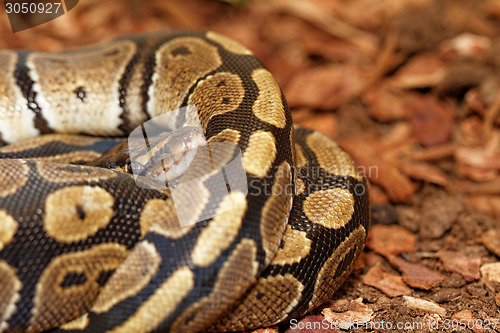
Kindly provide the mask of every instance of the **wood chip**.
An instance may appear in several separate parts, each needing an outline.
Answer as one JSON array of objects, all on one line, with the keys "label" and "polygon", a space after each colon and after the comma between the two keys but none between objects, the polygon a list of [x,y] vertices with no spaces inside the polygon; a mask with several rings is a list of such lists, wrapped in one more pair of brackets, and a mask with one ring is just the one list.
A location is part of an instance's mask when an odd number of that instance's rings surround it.
[{"label": "wood chip", "polygon": [[439,286],[442,281],[446,278],[443,274],[430,269],[425,266],[417,264],[410,263],[406,261],[400,257],[390,257],[390,263],[398,269],[403,275],[403,281],[407,284],[412,287],[426,290],[430,290],[434,287]]},{"label": "wood chip", "polygon": [[414,193],[417,189],[417,185],[412,182],[409,177],[402,173],[397,167],[390,163],[390,161],[384,157],[383,151],[374,144],[364,140],[358,139],[345,140],[339,139],[339,144],[352,156],[356,163],[366,171],[366,175],[373,183],[377,184],[384,189],[388,197],[392,202],[397,203],[408,202],[412,197]]},{"label": "wood chip", "polygon": [[407,100],[412,95],[409,93],[394,89],[390,89],[387,83],[375,86],[366,92],[363,96],[363,100],[369,107],[369,115],[382,122],[385,122],[404,119],[407,118]]},{"label": "wood chip", "polygon": [[269,5],[275,10],[280,10],[301,18],[327,32],[333,36],[346,40],[358,46],[367,54],[374,54],[378,44],[376,37],[347,23],[342,21],[335,16],[330,14],[324,9],[312,2],[304,0],[287,1],[285,0],[275,0],[273,1],[269,1]]},{"label": "wood chip", "polygon": [[497,177],[489,182],[480,183],[472,181],[466,180],[458,180],[450,185],[448,188],[451,193],[458,193],[475,194],[473,195],[482,194],[500,194],[500,177]]},{"label": "wood chip", "polygon": [[416,236],[402,227],[395,225],[374,225],[368,234],[367,247],[384,256],[389,256],[407,252],[412,252],[414,249]]},{"label": "wood chip", "polygon": [[290,327],[285,333],[335,333],[339,331],[322,316],[316,315],[311,315],[313,316],[308,316],[298,322],[292,319]]},{"label": "wood chip", "polygon": [[478,86],[484,79],[488,75],[489,71],[484,64],[467,61],[458,61],[452,63],[443,79],[435,88],[436,92],[440,95],[454,95],[466,90],[471,87]]},{"label": "wood chip", "polygon": [[455,252],[451,251],[442,250],[438,251],[437,255],[443,264],[443,266],[446,271],[459,273],[464,277],[466,281],[470,282],[480,278],[480,271],[479,271],[481,260],[480,258],[473,258],[471,259],[459,252]]},{"label": "wood chip", "polygon": [[424,300],[422,299],[409,296],[403,296],[404,304],[406,306],[411,309],[419,310],[423,311],[427,313],[434,313],[443,316],[446,314],[446,310],[437,304],[433,302]]},{"label": "wood chip", "polygon": [[440,48],[440,53],[448,58],[455,57],[475,59],[483,59],[487,54],[491,46],[491,42],[489,38],[470,33],[463,33],[451,39],[446,40],[441,43]]},{"label": "wood chip", "polygon": [[482,144],[484,140],[484,128],[483,121],[477,116],[472,116],[465,119],[461,122],[460,127],[460,144],[467,147],[470,146],[477,146]]},{"label": "wood chip", "polygon": [[431,96],[423,95],[415,98],[408,105],[408,110],[413,130],[420,143],[424,146],[430,146],[442,144],[448,141],[454,129],[454,116],[456,112],[451,105],[443,103]]},{"label": "wood chip", "polygon": [[435,53],[420,53],[409,60],[391,79],[391,85],[403,89],[411,89],[431,87],[436,85],[444,78],[447,71],[447,67],[441,58]]},{"label": "wood chip", "polygon": [[384,272],[380,267],[372,267],[363,277],[363,284],[374,287],[378,289],[388,296],[393,297],[412,294],[412,290],[406,286],[406,285],[403,281],[402,277]]},{"label": "wood chip", "polygon": [[452,315],[452,320],[454,320],[457,324],[461,326],[462,330],[467,328],[472,330],[473,332],[478,333],[483,332],[483,328],[481,324],[479,323],[483,321],[478,321],[470,310],[462,310]]},{"label": "wood chip", "polygon": [[346,330],[352,327],[353,325],[365,323],[371,320],[373,316],[374,311],[364,304],[363,303],[361,297],[351,302],[350,306],[348,311],[339,313],[335,312],[330,308],[324,308],[321,312],[327,320],[333,324],[333,326],[341,329]]},{"label": "wood chip", "polygon": [[465,204],[462,198],[458,196],[451,196],[444,191],[436,191],[426,200],[424,200],[420,209],[421,213],[419,216],[418,223],[420,228],[419,232],[422,237],[436,239],[442,237],[452,226],[456,221],[459,215],[465,208]]},{"label": "wood chip", "polygon": [[308,119],[303,121],[297,121],[296,123],[301,125],[307,128],[318,131],[323,134],[329,137],[333,137],[337,134],[338,128],[338,122],[336,118],[335,114],[328,112],[319,113]]},{"label": "wood chip", "polygon": [[335,108],[343,102],[347,101],[358,94],[362,88],[364,80],[363,73],[360,69],[353,66],[332,64],[327,66],[317,67],[300,72],[290,80],[284,90],[287,97],[288,104],[292,107],[308,107],[325,110],[330,110]]},{"label": "wood chip", "polygon": [[[491,216],[496,217],[500,217],[500,195],[481,195],[476,194],[467,196],[467,202],[470,207]],[[500,252],[497,248],[497,253]],[[496,255],[500,256],[500,254]],[[494,252],[490,249],[494,253]]]},{"label": "wood chip", "polygon": [[366,251],[361,254],[360,259],[361,260],[363,260],[367,267],[373,267],[377,265],[377,264],[381,264],[385,261],[383,257],[372,251]]},{"label": "wood chip", "polygon": [[409,155],[413,160],[420,161],[426,161],[437,160],[453,156],[457,147],[457,143],[445,143],[445,144],[424,148],[416,150],[410,152]]},{"label": "wood chip", "polygon": [[492,253],[500,257],[500,229],[492,229],[494,230],[489,230],[485,232],[481,240],[484,246]]},{"label": "wood chip", "polygon": [[462,175],[477,180],[490,180],[495,177],[500,169],[500,150],[492,150],[481,147],[458,147],[455,152],[455,159],[458,164],[459,170]]},{"label": "wood chip", "polygon": [[418,162],[406,159],[399,159],[397,163],[398,167],[406,174],[414,179],[426,181],[426,182],[443,186],[446,186],[449,182],[448,176],[442,171],[437,167],[427,163],[422,162]]},{"label": "wood chip", "polygon": [[370,202],[372,203],[376,203],[385,204],[389,203],[389,199],[387,195],[383,190],[382,188],[374,184],[370,184],[369,189],[369,194]]},{"label": "wood chip", "polygon": [[483,282],[490,288],[493,290],[499,290],[500,288],[500,262],[495,262],[497,263],[490,263],[482,265],[480,269],[481,274]]}]

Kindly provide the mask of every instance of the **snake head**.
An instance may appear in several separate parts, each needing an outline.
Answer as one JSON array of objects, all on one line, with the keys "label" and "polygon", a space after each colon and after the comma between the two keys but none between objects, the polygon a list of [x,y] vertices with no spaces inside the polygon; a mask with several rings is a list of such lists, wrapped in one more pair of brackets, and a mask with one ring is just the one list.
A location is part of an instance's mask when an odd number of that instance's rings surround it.
[{"label": "snake head", "polygon": [[130,166],[129,170],[136,176],[149,178],[156,183],[164,186],[168,183],[174,181],[184,174],[196,154],[198,147],[206,144],[204,134],[199,127],[191,126],[186,126],[178,130],[170,132],[162,132],[148,138],[149,147],[142,142],[142,148],[134,152],[134,147],[140,146],[141,142],[129,143],[130,161]]}]

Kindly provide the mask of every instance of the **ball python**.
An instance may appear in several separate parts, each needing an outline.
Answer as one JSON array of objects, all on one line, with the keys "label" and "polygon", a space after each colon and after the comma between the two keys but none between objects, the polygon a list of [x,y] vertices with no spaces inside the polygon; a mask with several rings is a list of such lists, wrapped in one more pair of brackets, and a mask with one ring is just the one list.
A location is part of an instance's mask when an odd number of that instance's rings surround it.
[{"label": "ball python", "polygon": [[[316,132],[294,125],[284,96],[273,76],[249,50],[233,40],[214,32],[166,31],[126,37],[85,49],[59,52],[0,50],[0,203],[0,332],[215,332],[244,330],[276,324],[305,314],[328,300],[350,273],[365,243],[370,218],[367,184],[348,155],[334,141]],[[130,171],[135,160],[124,137],[145,122],[186,106],[194,106],[207,144],[229,143],[238,148],[248,191],[229,187],[224,196],[217,198],[210,184],[236,155],[217,148],[211,154],[220,155],[219,167],[208,171],[196,158],[181,171],[198,179],[196,185],[185,186],[174,206],[173,189],[138,186],[137,179]],[[162,149],[141,154],[143,168]],[[175,209],[184,208],[186,222],[183,226]],[[199,219],[208,210],[215,212],[210,218]],[[187,118],[174,120],[181,127],[187,123]],[[164,141],[156,140],[152,150]]]}]

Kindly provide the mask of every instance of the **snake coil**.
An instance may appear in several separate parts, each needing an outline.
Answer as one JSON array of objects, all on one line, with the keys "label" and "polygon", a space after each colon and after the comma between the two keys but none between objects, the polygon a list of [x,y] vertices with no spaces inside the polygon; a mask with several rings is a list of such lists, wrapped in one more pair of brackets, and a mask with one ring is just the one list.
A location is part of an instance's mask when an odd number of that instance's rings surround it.
[{"label": "snake coil", "polygon": [[[0,246],[0,332],[174,332],[233,331],[268,326],[304,314],[326,301],[345,280],[364,246],[369,222],[369,206],[365,180],[357,172],[352,160],[337,144],[319,133],[294,126],[283,94],[270,72],[245,48],[231,39],[212,32],[169,31],[124,38],[86,49],[56,53],[0,50]],[[171,189],[145,188],[137,185],[134,176],[117,168],[108,169],[96,166],[103,159],[127,160],[121,139],[147,120],[189,105],[195,105],[200,124],[208,143],[230,143],[239,148],[248,192],[233,187],[218,201],[211,185],[220,172],[205,172],[197,184],[185,189],[173,204]],[[176,210],[180,205],[187,213],[185,226],[181,226]],[[222,166],[235,156],[219,150]],[[196,224],[208,209],[216,213]]]}]

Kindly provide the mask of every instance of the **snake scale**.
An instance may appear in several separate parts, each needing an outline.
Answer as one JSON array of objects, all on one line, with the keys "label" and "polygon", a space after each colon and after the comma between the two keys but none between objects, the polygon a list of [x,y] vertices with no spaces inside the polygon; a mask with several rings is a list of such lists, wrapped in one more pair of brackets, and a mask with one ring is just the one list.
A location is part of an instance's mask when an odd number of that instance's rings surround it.
[{"label": "snake scale", "polygon": [[[31,51],[0,50],[0,332],[189,332],[236,331],[272,325],[307,313],[330,298],[347,277],[364,246],[370,218],[366,180],[358,174],[352,160],[335,142],[316,132],[294,126],[284,97],[274,77],[247,49],[231,39],[213,32],[167,31],[127,37],[81,50],[54,53]],[[231,143],[239,148],[248,192],[233,187],[217,202],[209,184],[221,171],[202,172],[198,184],[187,189],[174,207],[172,189],[139,187],[129,167],[132,162],[124,137],[147,120],[193,104],[208,143]],[[177,203],[187,212],[187,224],[182,227],[176,212]],[[223,165],[237,155],[218,150]],[[205,167],[195,159],[184,172]],[[216,211],[212,217],[197,221],[208,208]]]}]

